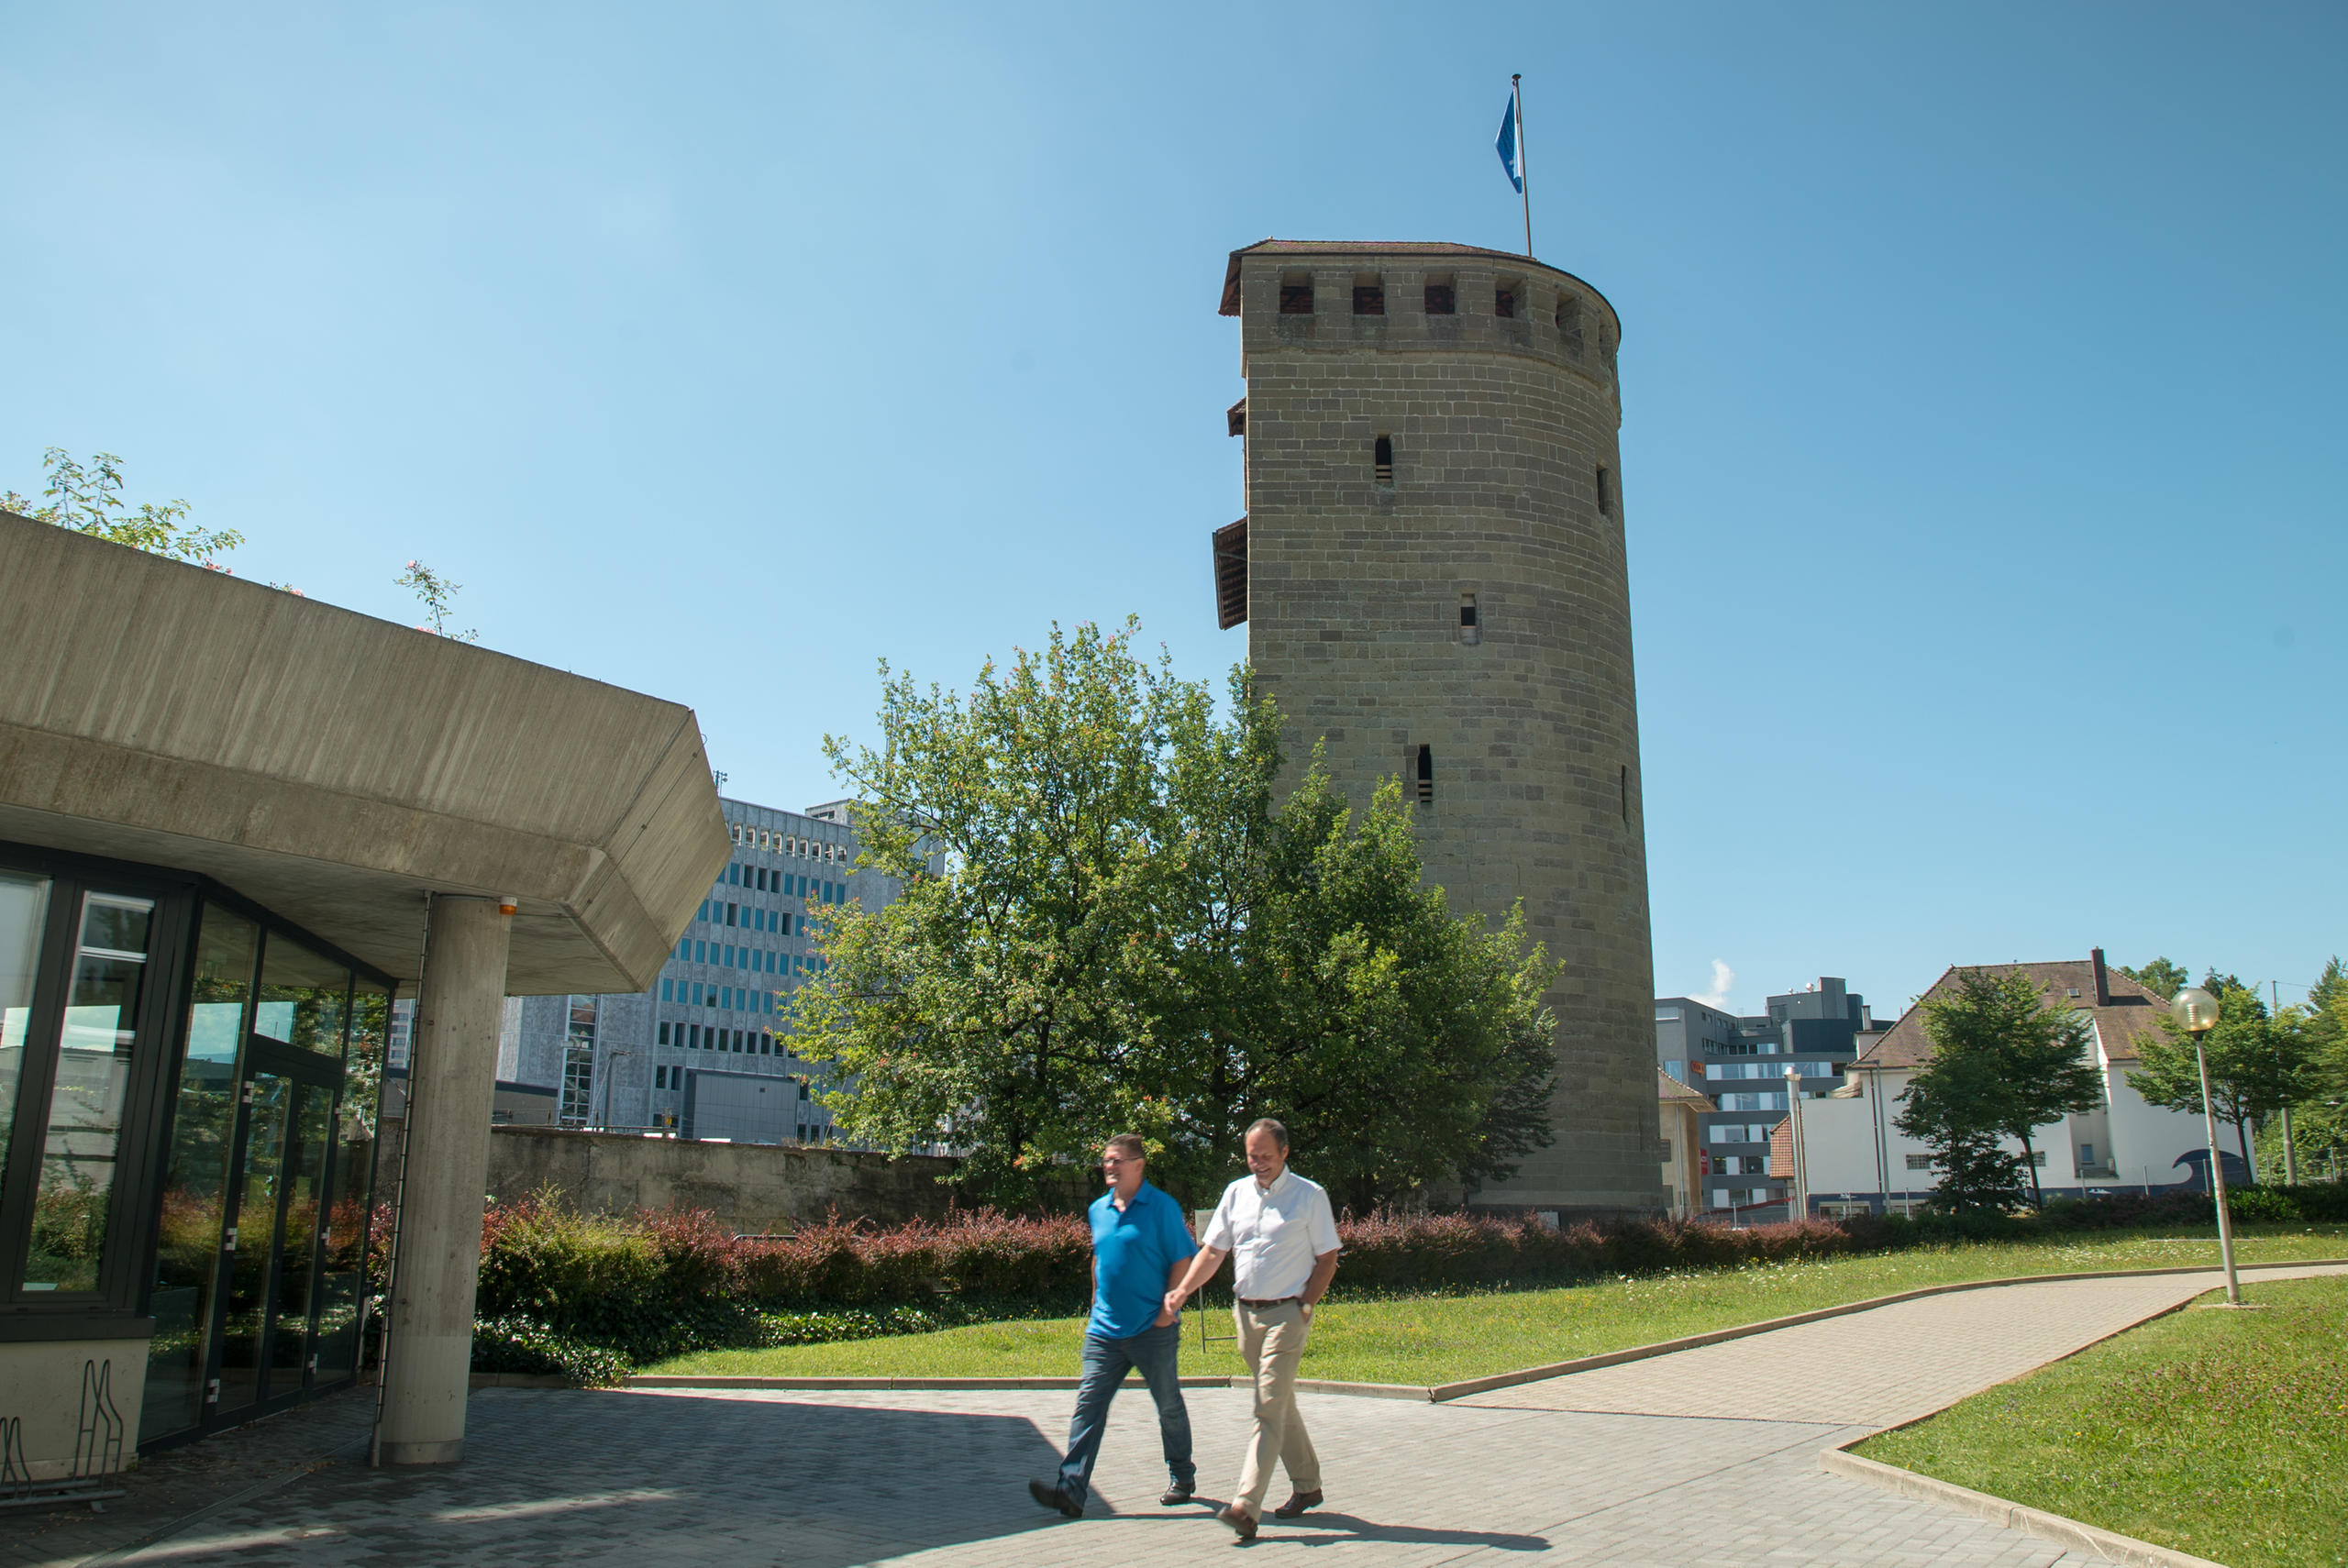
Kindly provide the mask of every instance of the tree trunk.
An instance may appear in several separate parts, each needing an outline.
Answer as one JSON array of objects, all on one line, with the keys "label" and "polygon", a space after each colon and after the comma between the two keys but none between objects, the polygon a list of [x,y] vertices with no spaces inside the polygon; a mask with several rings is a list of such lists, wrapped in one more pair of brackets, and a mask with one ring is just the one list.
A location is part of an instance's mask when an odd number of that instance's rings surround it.
[{"label": "tree trunk", "polygon": [[2247,1182],[2251,1185],[2257,1185],[2258,1178],[2247,1129],[2248,1117],[2236,1121],[2238,1140],[2243,1156]]},{"label": "tree trunk", "polygon": [[2020,1136],[2024,1149],[2024,1163],[2030,1174],[2033,1204],[2034,1208],[2043,1209],[2043,1200],[2035,1155],[2029,1135],[2027,1131]]}]

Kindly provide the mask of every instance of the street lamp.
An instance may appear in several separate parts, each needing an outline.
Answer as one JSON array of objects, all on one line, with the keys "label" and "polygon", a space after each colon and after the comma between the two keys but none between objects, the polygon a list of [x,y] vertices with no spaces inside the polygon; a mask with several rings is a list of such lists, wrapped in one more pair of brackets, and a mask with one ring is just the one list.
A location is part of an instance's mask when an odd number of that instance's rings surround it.
[{"label": "street lamp", "polygon": [[2216,1209],[2228,1303],[2239,1307],[2241,1299],[2234,1263],[2232,1234],[2203,1038],[2221,1020],[2219,999],[2198,987],[2182,989],[2170,1006],[2174,1020],[2194,1041],[2204,1114],[2212,1195]]}]

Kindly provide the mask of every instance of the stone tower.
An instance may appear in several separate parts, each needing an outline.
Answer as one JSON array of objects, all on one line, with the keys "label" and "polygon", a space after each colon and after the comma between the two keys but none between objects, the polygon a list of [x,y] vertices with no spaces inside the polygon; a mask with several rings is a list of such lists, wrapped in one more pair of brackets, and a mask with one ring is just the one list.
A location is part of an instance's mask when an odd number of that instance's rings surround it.
[{"label": "stone tower", "polygon": [[1618,458],[1617,316],[1601,294],[1576,277],[1509,253],[1437,243],[1333,243],[1268,240],[1231,254],[1220,311],[1240,317],[1246,397],[1229,412],[1232,434],[1245,436],[1245,518],[1214,533],[1220,624],[1247,624],[1249,660],[1286,716],[1292,759],[1322,739],[1335,777],[1359,804],[1381,777],[1399,775],[1419,810],[1421,854],[1455,910],[1501,917],[1521,897],[1532,932],[1565,966],[1549,999],[1558,1019],[1555,1142],[1472,1203],[1586,1214],[1661,1208],[1650,935],[1628,589]]}]

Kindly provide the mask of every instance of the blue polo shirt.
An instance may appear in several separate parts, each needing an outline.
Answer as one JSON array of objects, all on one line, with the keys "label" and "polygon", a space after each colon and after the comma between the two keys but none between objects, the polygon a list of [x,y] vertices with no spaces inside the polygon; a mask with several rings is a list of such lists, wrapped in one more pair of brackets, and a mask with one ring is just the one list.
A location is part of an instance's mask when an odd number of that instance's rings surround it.
[{"label": "blue polo shirt", "polygon": [[1088,1333],[1115,1339],[1135,1337],[1151,1329],[1161,1309],[1173,1265],[1194,1255],[1199,1249],[1175,1200],[1145,1180],[1122,1212],[1116,1206],[1113,1192],[1104,1193],[1089,1209],[1095,1255],[1095,1291]]}]

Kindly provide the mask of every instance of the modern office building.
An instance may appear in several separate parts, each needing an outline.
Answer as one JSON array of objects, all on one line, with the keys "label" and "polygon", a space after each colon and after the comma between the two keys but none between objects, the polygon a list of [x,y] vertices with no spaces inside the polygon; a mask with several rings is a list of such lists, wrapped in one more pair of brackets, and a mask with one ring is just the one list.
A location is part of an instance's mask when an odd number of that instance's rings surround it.
[{"label": "modern office building", "polygon": [[825,911],[853,903],[872,911],[894,900],[901,886],[894,878],[857,867],[858,848],[845,801],[794,812],[732,799],[720,800],[734,853],[650,988],[643,992],[512,999],[500,1049],[498,1120],[575,1128],[666,1132],[681,1137],[764,1143],[828,1143],[836,1138],[829,1110],[811,1093],[814,1067],[792,1053],[789,997],[823,965],[810,929]]},{"label": "modern office building", "polygon": [[1220,309],[1238,320],[1245,398],[1227,412],[1230,433],[1244,437],[1245,517],[1213,531],[1213,558],[1219,624],[1246,626],[1247,656],[1262,690],[1279,703],[1291,767],[1321,747],[1334,781],[1359,806],[1384,779],[1397,779],[1417,808],[1416,842],[1427,876],[1458,911],[1501,920],[1521,900],[1529,932],[1563,967],[1545,999],[1557,1019],[1551,1144],[1523,1158],[1513,1177],[1468,1195],[1473,1205],[1579,1215],[1660,1212],[1658,1132],[1644,1027],[1653,978],[1620,448],[1619,317],[1586,281],[1523,255],[1448,244],[1269,240],[1231,253]]},{"label": "modern office building", "polygon": [[1768,997],[1764,1015],[1735,1016],[1690,997],[1658,998],[1655,1004],[1657,1065],[1666,1076],[1710,1096],[1714,1107],[1702,1114],[1699,1162],[1702,1209],[1733,1211],[1741,1217],[1782,1218],[1789,1183],[1769,1175],[1771,1130],[1786,1118],[1789,1093],[1805,1101],[1838,1089],[1848,1066],[1881,1035],[1864,997],[1849,992],[1844,979],[1829,977],[1804,989]]},{"label": "modern office building", "polygon": [[[690,709],[8,513],[0,513],[0,582],[8,586],[0,684],[0,1475],[9,1495],[90,1496],[135,1452],[200,1437],[353,1382],[365,1343],[370,1222],[388,1220],[395,1238],[377,1436],[387,1463],[447,1463],[461,1455],[500,1005],[506,994],[621,989],[652,979],[730,845]],[[371,1185],[389,1002],[405,988],[417,991],[412,1105],[391,1185]]]}]

